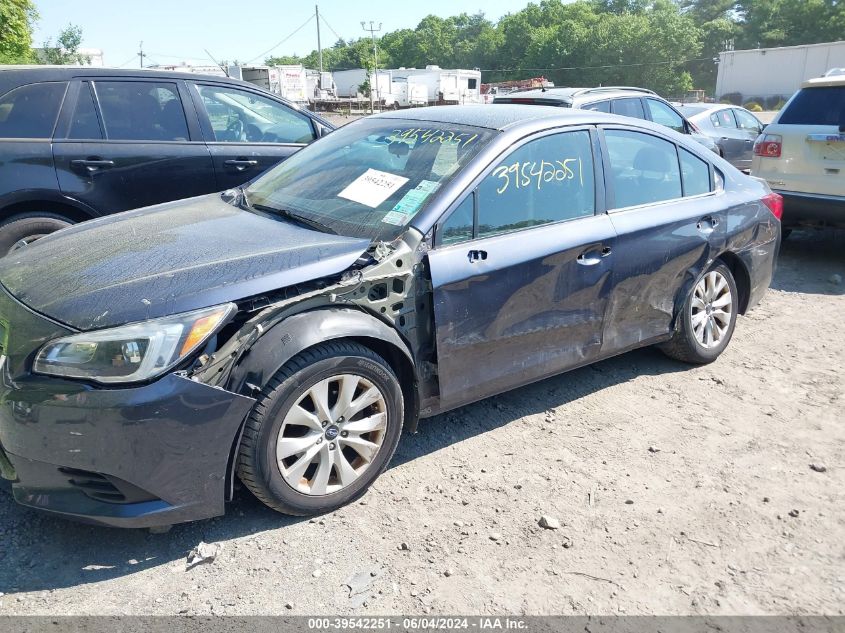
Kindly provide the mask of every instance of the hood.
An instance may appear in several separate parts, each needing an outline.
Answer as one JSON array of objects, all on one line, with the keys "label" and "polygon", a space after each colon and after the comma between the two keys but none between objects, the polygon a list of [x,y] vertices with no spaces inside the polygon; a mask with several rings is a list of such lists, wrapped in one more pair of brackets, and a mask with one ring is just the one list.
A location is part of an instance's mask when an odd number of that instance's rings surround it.
[{"label": "hood", "polygon": [[369,240],[333,235],[312,230],[279,218],[262,216],[231,205],[214,194],[114,215],[63,230],[0,259],[0,283],[26,306],[55,320],[81,330],[97,329],[160,317],[235,300],[338,273],[349,267],[369,247]]}]

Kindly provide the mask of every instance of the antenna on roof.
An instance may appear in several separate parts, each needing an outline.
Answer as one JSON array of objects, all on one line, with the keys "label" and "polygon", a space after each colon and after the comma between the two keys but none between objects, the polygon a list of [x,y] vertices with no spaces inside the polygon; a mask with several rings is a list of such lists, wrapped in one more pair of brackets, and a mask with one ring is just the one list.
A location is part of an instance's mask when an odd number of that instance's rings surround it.
[{"label": "antenna on roof", "polygon": [[204,49],[204,51],[207,55],[224,73],[226,77],[230,77],[229,73],[227,68],[220,64],[211,54],[207,49]]}]

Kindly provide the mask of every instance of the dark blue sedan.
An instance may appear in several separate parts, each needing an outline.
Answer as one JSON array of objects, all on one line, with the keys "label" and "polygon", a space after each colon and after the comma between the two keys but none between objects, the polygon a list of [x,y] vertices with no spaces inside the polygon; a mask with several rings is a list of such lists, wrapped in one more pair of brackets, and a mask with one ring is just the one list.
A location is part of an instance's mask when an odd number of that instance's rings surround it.
[{"label": "dark blue sedan", "polygon": [[728,346],[739,316],[760,300],[771,280],[780,237],[781,198],[692,140],[649,122],[594,112],[535,106],[446,106],[379,115],[349,124],[310,145],[244,188],[131,211],[60,231],[0,260],[0,464],[20,504],[100,524],[135,527],[168,524],[222,514],[236,477],[272,509],[300,515],[328,512],[359,497],[388,465],[403,429],[414,432],[417,420],[635,348],[658,344],[670,356],[691,363],[712,363]]}]

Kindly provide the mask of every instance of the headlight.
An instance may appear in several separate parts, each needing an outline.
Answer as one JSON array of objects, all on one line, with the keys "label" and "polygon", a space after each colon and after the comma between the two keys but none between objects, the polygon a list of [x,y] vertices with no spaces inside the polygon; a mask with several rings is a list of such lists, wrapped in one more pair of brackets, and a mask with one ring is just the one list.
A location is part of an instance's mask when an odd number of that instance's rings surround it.
[{"label": "headlight", "polygon": [[54,340],[42,347],[35,359],[33,369],[37,373],[74,378],[84,378],[103,383],[118,383],[144,381],[160,375],[172,368],[208,340],[238,308],[230,303],[223,305],[110,329],[82,333]]}]

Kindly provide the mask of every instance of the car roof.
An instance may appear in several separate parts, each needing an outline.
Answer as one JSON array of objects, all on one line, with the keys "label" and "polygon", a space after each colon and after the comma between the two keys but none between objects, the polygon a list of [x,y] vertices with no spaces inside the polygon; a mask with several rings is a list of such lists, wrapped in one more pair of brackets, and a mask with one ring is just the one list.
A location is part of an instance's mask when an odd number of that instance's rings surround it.
[{"label": "car roof", "polygon": [[70,66],[58,65],[11,65],[7,66],[0,66],[0,73],[18,75],[25,82],[55,80],[64,80],[76,77],[112,77],[116,76],[141,78],[148,77],[159,77],[163,76],[181,79],[211,78],[225,82],[245,83],[237,80],[217,75],[171,71],[163,69],[128,69],[107,67]]},{"label": "car roof", "polygon": [[474,105],[432,106],[400,111],[392,111],[374,115],[367,118],[376,119],[418,121],[474,126],[501,131],[511,130],[517,127],[526,127],[534,129],[550,128],[567,125],[586,125],[606,123],[613,124],[635,125],[661,131],[667,129],[644,120],[587,110],[568,109],[552,106],[525,104],[484,104]]},{"label": "car roof", "polygon": [[698,114],[714,112],[720,110],[732,108],[743,108],[729,104],[715,103],[682,103],[673,105],[682,113]]},{"label": "car roof", "polygon": [[823,87],[832,86],[845,86],[845,75],[833,75],[831,76],[815,78],[806,81],[801,84],[801,88]]},{"label": "car roof", "polygon": [[592,87],[591,88],[577,87],[555,87],[543,89],[533,89],[513,92],[496,98],[505,100],[515,98],[521,98],[555,100],[571,102],[575,100],[589,100],[593,98],[602,98],[607,99],[628,96],[658,96],[652,91],[644,88],[621,86]]}]

